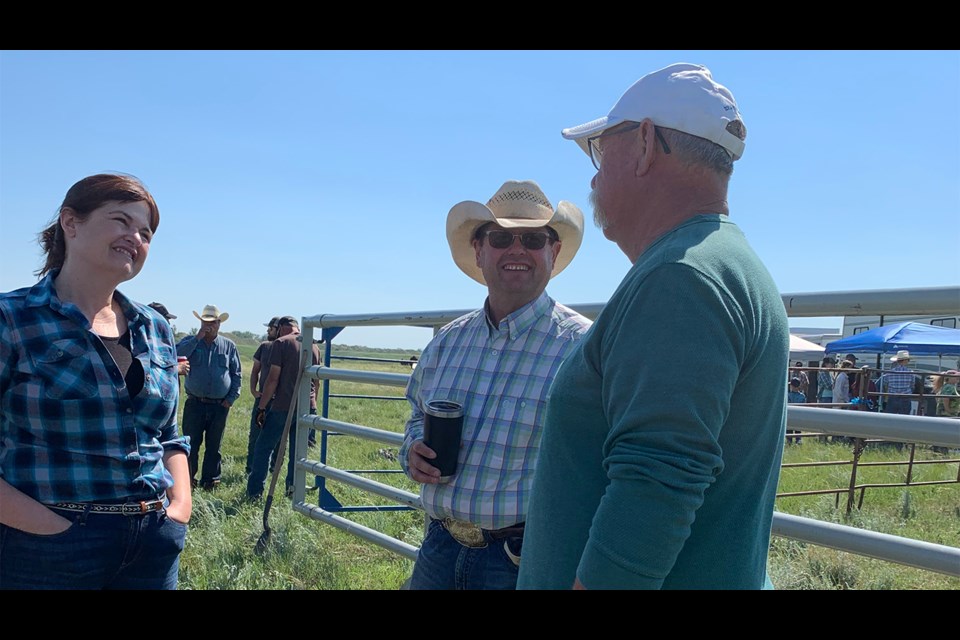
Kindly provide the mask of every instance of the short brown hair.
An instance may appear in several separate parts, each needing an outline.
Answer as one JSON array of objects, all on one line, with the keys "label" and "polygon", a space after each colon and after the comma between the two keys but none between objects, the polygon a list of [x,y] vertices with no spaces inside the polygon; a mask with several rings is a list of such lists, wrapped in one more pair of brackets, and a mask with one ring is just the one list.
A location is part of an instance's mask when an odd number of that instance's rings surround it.
[{"label": "short brown hair", "polygon": [[134,176],[121,174],[96,174],[82,179],[70,187],[54,218],[38,236],[38,241],[46,257],[44,266],[35,273],[40,277],[52,270],[62,268],[66,257],[66,245],[59,217],[62,210],[66,207],[72,209],[81,221],[85,221],[94,210],[108,202],[146,202],[150,212],[150,230],[155,232],[159,225],[160,217],[157,205],[153,197],[141,181]]}]

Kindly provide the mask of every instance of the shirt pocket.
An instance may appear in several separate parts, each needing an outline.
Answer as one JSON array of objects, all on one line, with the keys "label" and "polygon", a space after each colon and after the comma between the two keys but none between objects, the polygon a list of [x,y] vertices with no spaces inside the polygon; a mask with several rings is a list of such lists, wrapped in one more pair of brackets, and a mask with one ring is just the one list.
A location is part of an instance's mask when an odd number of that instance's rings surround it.
[{"label": "shirt pocket", "polygon": [[491,441],[494,457],[499,459],[500,464],[524,465],[526,460],[539,446],[545,401],[530,398],[505,395],[501,397],[496,411],[495,426],[492,430],[489,437]]},{"label": "shirt pocket", "polygon": [[73,339],[62,339],[55,341],[42,353],[34,357],[35,372],[42,388],[43,397],[55,400],[82,400],[96,396],[98,389],[97,376],[91,357],[99,357],[86,343]]},{"label": "shirt pocket", "polygon": [[179,390],[179,383],[176,352],[172,349],[167,347],[154,348],[150,353],[150,369],[148,376],[149,388],[152,394],[157,395],[165,400],[172,400],[176,398]]}]

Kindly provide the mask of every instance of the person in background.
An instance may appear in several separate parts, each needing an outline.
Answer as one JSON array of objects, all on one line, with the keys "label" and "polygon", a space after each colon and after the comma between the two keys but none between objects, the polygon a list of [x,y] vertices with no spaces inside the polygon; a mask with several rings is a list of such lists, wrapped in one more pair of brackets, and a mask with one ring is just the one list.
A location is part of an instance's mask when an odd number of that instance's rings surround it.
[{"label": "person in background", "polygon": [[958,392],[958,382],[960,382],[960,371],[952,369],[946,371],[941,375],[933,376],[933,393],[938,396],[936,404],[936,415],[940,417],[945,417],[956,418],[960,417],[960,392]]},{"label": "person in background", "polygon": [[[881,389],[888,394],[912,394],[918,377],[913,374],[908,366],[911,360],[909,351],[901,350],[889,360],[896,364],[881,377]],[[911,413],[911,399],[905,395],[884,396],[884,405],[882,411],[887,413],[907,415]]]},{"label": "person in background", "polygon": [[[607,239],[615,242],[633,264],[587,333],[566,358],[551,387],[528,517],[518,589],[594,589],[757,589],[770,586],[766,566],[785,431],[789,330],[782,298],[770,274],[730,216],[727,193],[734,163],[743,154],[746,129],[732,94],[704,66],[681,63],[650,73],[631,85],[606,116],[562,132],[589,156],[597,172],[591,182],[595,221]],[[677,385],[688,373],[688,359],[674,357],[677,352],[695,355],[710,374],[710,385]]]},{"label": "person in background", "polygon": [[145,264],[161,216],[154,198],[137,178],[120,174],[98,174],[81,179],[68,190],[56,217],[39,236],[45,259],[38,284],[0,295],[0,589],[78,589],[149,590],[177,588],[179,563],[192,510],[187,457],[190,449],[188,439],[180,435],[176,419],[180,393],[171,326],[148,306],[129,299],[116,288],[137,276]]},{"label": "person in background", "polygon": [[[787,400],[789,404],[799,404],[806,403],[806,396],[801,390],[801,380],[797,377],[793,377],[790,381],[787,394]],[[799,434],[800,431],[787,428],[786,432],[787,434],[786,442],[789,444],[793,443],[798,444],[802,444],[802,439],[797,435],[791,439],[791,434]]]},{"label": "person in background", "polygon": [[[292,405],[295,417],[298,390],[296,385],[300,366],[300,354],[302,339],[298,321],[293,316],[282,316],[277,320],[278,336],[271,348],[269,366],[265,383],[257,404],[257,424],[261,427],[261,432],[255,444],[250,471],[247,481],[247,499],[256,500],[261,497],[271,460],[277,447],[281,445],[288,412]],[[294,487],[296,433],[292,426],[288,435],[289,453],[286,480],[286,495],[291,497]],[[312,365],[318,365],[323,361],[315,341],[311,346]],[[316,386],[315,381],[311,386],[309,413],[316,414]]]},{"label": "person in background", "polygon": [[[257,423],[258,403],[261,396],[269,368],[271,346],[278,336],[280,316],[275,316],[265,325],[267,328],[266,339],[259,344],[254,354],[250,377],[250,391],[254,400],[252,408],[249,428],[247,452],[245,467],[245,475],[250,476],[252,460],[255,445],[262,428]],[[265,361],[268,365],[265,370],[262,365]],[[274,460],[278,451],[274,451]],[[266,407],[269,407],[269,399]]]},{"label": "person in background", "polygon": [[796,377],[799,381],[799,391],[806,397],[809,391],[809,379],[807,373],[802,368],[804,364],[800,361],[796,361],[794,367],[791,371],[791,376]]},{"label": "person in background", "polygon": [[[174,327],[170,321],[176,319],[177,316],[169,312],[166,306],[158,302],[153,302],[146,305],[157,311],[171,326],[172,331]],[[178,375],[183,376],[189,372],[189,362],[186,360],[178,360]]]},{"label": "person in background", "polygon": [[[851,398],[850,393],[850,386],[848,374],[852,372],[853,363],[848,360],[845,360],[840,363],[840,370],[834,380],[833,391],[833,403],[849,403]],[[845,410],[848,407],[840,407]]]},{"label": "person in background", "polygon": [[[183,385],[188,397],[184,404],[183,415],[183,432],[191,438],[192,449],[189,457],[191,484],[210,491],[220,484],[222,471],[222,459],[221,446],[229,410],[240,394],[242,376],[240,359],[236,345],[233,341],[219,334],[220,325],[229,317],[229,313],[221,313],[215,305],[205,305],[202,314],[192,312],[202,323],[196,335],[185,337],[177,343],[177,354],[188,358],[191,367]],[[199,463],[199,450],[205,441],[205,449],[202,468]],[[199,469],[200,473],[199,483],[196,477]]]},{"label": "person in background", "polygon": [[[869,366],[865,365],[860,368],[859,374],[851,372],[849,375],[851,402],[856,402],[859,409],[873,411],[876,407],[878,397],[875,395],[877,391],[877,386],[871,375]],[[860,387],[861,381],[866,381],[866,393],[862,395]],[[856,398],[860,398],[859,402]]]},{"label": "person in background", "polygon": [[[449,210],[446,223],[447,240],[455,264],[470,278],[485,286],[487,294],[483,307],[464,315],[440,329],[421,354],[405,392],[412,409],[398,457],[405,474],[420,485],[421,502],[430,521],[409,582],[410,589],[514,589],[523,552],[524,529],[533,474],[538,458],[544,409],[551,382],[563,360],[590,327],[590,320],[553,300],[545,291],[548,282],[571,263],[582,241],[583,215],[571,202],[561,201],[555,209],[534,181],[506,181],[486,203],[462,201]],[[424,443],[424,406],[434,399],[457,401],[464,409],[461,444],[456,473],[446,482],[440,482],[440,470],[431,463],[437,454]]]},{"label": "person in background", "polygon": [[818,403],[829,404],[833,402],[834,376],[830,369],[834,368],[835,362],[832,356],[825,356],[821,362],[821,369],[817,374],[817,385],[818,389],[817,394]]}]

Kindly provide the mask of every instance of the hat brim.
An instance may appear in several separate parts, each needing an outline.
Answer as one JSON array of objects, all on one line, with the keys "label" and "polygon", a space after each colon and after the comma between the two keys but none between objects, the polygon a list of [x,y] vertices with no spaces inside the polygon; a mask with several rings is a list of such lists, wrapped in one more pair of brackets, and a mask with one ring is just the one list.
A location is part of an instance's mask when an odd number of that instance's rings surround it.
[{"label": "hat brim", "polygon": [[225,312],[222,313],[218,316],[202,316],[195,311],[193,311],[193,315],[198,319],[202,321],[212,322],[213,321],[218,320],[222,323],[226,321],[229,317],[229,313]]},{"label": "hat brim", "polygon": [[477,229],[484,224],[492,222],[509,229],[550,227],[557,232],[561,246],[551,274],[551,279],[564,270],[574,258],[582,243],[583,229],[583,213],[572,202],[560,201],[550,220],[513,218],[497,218],[487,206],[475,201],[464,201],[452,207],[448,214],[446,231],[448,242],[454,262],[469,277],[481,284],[487,285],[482,271],[476,263],[476,254],[472,244],[473,237]]},{"label": "hat brim", "polygon": [[590,152],[588,145],[588,138],[601,133],[605,130],[624,122],[623,118],[608,115],[573,127],[562,129],[561,134],[565,139],[575,141],[582,151],[589,156]]}]

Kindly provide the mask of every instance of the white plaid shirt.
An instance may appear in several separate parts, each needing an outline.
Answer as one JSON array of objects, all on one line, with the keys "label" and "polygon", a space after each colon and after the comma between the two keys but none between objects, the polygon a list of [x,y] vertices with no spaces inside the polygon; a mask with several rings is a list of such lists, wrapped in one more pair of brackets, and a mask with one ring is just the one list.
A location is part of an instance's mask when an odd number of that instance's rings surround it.
[{"label": "white plaid shirt", "polygon": [[497,529],[525,521],[533,476],[538,455],[548,392],[559,365],[591,325],[591,321],[551,299],[546,293],[492,326],[484,309],[471,312],[446,325],[424,349],[405,392],[412,409],[399,455],[402,468],[409,475],[407,452],[414,441],[423,437],[423,405],[436,398],[456,401],[464,406],[464,423],[457,472],[447,484],[422,484],[421,497],[426,513],[435,518],[451,517],[475,523],[485,529]]}]

